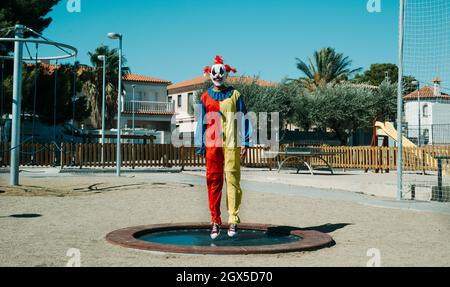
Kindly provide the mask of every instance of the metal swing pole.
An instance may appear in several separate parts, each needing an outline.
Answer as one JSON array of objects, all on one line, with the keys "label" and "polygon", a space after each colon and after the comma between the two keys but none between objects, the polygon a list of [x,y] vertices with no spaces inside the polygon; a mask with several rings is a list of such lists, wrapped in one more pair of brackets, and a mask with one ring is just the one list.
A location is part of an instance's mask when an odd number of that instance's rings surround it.
[{"label": "metal swing pole", "polygon": [[36,43],[36,53],[35,66],[34,87],[33,109],[32,128],[32,151],[30,165],[35,165],[36,164],[35,159],[35,144],[34,140],[35,134],[35,126],[36,108],[37,88],[37,81],[39,72],[40,72],[38,60],[38,53],[39,45],[40,44]]},{"label": "metal swing pole", "polygon": [[117,123],[117,153],[116,158],[117,156],[116,165],[116,176],[120,176],[121,174],[121,163],[122,165],[121,158],[121,124],[122,102],[122,35],[119,39],[119,62],[118,83],[118,102]]},{"label": "metal swing pole", "polygon": [[[22,70],[23,48],[23,42],[15,41],[14,46],[14,61],[13,84],[12,118],[11,145],[10,168],[10,185],[16,186],[19,184],[20,144],[20,120],[22,93]],[[15,27],[15,39],[22,39],[24,26],[17,24]]]}]

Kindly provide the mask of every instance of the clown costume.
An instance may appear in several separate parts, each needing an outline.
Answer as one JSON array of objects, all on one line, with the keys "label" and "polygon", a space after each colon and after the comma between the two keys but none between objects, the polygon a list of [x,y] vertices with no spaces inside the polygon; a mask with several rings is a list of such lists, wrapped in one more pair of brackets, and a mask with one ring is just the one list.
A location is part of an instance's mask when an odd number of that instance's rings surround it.
[{"label": "clown costume", "polygon": [[239,213],[242,197],[242,191],[240,185],[240,159],[244,156],[249,145],[251,130],[250,121],[243,116],[247,113],[243,98],[237,90],[230,86],[225,86],[225,81],[229,73],[237,71],[228,65],[224,65],[221,56],[216,56],[214,64],[210,67],[205,67],[204,72],[209,75],[214,85],[201,95],[199,102],[200,108],[195,139],[197,153],[205,155],[206,163],[206,179],[208,192],[209,206],[212,221],[211,238],[215,239],[220,233],[221,217],[220,206],[224,176],[225,175],[227,199],[227,208],[229,215],[229,225],[228,234],[231,238],[237,234],[237,224],[240,223]]}]

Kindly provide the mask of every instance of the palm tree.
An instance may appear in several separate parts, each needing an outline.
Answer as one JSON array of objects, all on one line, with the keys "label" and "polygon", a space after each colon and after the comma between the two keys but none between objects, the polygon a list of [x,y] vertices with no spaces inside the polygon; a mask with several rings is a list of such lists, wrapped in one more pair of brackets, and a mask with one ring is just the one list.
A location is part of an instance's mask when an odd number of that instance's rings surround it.
[{"label": "palm tree", "polygon": [[[117,95],[119,55],[117,49],[109,49],[109,46],[101,45],[94,50],[94,52],[88,52],[91,64],[93,68],[84,70],[82,75],[84,80],[83,89],[83,94],[87,97],[89,106],[91,111],[90,120],[94,128],[101,128],[102,110],[102,87],[103,61],[98,59],[98,55],[104,55],[106,58],[106,105],[105,124],[107,129],[115,127],[114,117],[117,112]],[[122,74],[130,73],[130,68],[122,68]],[[122,58],[122,63],[126,63],[126,59]]]},{"label": "palm tree", "polygon": [[334,48],[328,47],[314,52],[313,60],[309,57],[307,63],[297,57],[297,68],[307,77],[302,77],[291,81],[298,83],[302,87],[312,91],[319,87],[330,83],[333,84],[339,83],[347,80],[353,74],[360,71],[363,68],[351,69],[352,61],[341,53],[337,53]]}]

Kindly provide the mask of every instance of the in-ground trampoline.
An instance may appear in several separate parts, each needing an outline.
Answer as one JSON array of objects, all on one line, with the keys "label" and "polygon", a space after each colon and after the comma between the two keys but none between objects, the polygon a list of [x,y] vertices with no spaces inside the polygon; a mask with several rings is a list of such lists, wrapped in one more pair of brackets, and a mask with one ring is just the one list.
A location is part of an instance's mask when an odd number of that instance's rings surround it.
[{"label": "in-ground trampoline", "polygon": [[164,224],[130,227],[113,231],[106,236],[107,242],[129,248],[158,252],[177,253],[206,254],[264,254],[314,250],[334,245],[332,237],[327,234],[311,230],[303,230],[292,227],[257,224],[240,224],[237,237],[230,238],[227,235],[227,226],[222,226],[222,230],[220,236],[213,241],[210,237],[210,224],[205,223],[195,224]]}]

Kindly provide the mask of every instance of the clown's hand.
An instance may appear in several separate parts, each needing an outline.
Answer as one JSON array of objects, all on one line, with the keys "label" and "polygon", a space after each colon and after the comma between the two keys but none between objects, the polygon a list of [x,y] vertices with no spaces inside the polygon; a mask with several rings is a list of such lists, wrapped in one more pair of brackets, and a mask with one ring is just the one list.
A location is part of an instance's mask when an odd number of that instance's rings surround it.
[{"label": "clown's hand", "polygon": [[199,156],[205,157],[206,151],[204,147],[199,147],[201,148],[196,148],[196,154],[201,155]]}]

